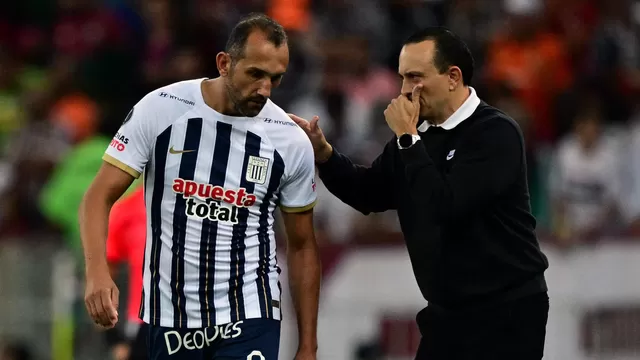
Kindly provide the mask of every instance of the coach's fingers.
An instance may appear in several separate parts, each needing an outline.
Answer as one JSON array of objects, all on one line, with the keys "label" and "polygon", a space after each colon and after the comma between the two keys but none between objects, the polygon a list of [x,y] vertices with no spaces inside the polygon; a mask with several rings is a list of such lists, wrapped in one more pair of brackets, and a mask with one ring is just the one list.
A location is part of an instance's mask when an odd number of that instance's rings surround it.
[{"label": "coach's fingers", "polygon": [[318,125],[319,117],[320,116],[314,116],[311,121],[309,126],[312,133],[313,132],[317,132],[319,129]]},{"label": "coach's fingers", "polygon": [[307,128],[307,130],[309,126],[309,122],[306,120],[294,114],[290,113],[286,114],[299,126],[303,128]]},{"label": "coach's fingers", "polygon": [[420,95],[422,89],[422,85],[420,84],[419,84],[415,86],[414,87],[412,91],[412,97],[411,99],[413,104],[415,105],[419,105]]}]

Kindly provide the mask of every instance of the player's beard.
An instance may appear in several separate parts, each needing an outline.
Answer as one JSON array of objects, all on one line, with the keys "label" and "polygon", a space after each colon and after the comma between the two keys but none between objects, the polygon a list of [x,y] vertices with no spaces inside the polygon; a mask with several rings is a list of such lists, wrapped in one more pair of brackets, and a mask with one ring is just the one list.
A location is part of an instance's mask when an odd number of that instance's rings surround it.
[{"label": "player's beard", "polygon": [[258,95],[243,97],[242,92],[233,84],[233,72],[231,72],[230,76],[226,79],[225,84],[227,95],[233,105],[236,112],[245,117],[254,117],[258,115],[266,103],[267,99],[265,97]]}]

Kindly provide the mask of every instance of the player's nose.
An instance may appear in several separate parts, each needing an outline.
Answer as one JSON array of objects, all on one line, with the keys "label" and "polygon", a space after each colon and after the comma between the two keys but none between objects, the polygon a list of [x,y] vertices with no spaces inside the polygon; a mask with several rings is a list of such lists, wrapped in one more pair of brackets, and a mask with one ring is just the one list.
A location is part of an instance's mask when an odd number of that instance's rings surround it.
[{"label": "player's nose", "polygon": [[257,94],[265,98],[269,98],[271,93],[272,88],[272,84],[270,80],[266,79],[266,80],[261,82],[260,86],[258,89]]},{"label": "player's nose", "polygon": [[271,90],[269,89],[261,89],[263,88],[259,89],[257,93],[262,97],[267,98],[271,97],[270,96]]}]

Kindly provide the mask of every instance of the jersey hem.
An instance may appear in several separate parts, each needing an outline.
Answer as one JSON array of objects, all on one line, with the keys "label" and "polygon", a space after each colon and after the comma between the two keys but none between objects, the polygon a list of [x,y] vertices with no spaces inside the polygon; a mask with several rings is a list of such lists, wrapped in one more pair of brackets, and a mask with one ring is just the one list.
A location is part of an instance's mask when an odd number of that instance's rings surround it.
[{"label": "jersey hem", "polygon": [[141,173],[127,165],[121,161],[108,154],[104,154],[102,158],[103,160],[112,165],[124,171],[130,175],[137,179],[141,174]]},{"label": "jersey hem", "polygon": [[298,213],[307,211],[311,209],[316,205],[317,201],[317,200],[305,206],[299,207],[289,207],[281,205],[280,204],[280,209],[285,212],[290,213]]},{"label": "jersey hem", "polygon": [[[216,326],[220,326],[235,323],[234,321],[227,322],[220,324],[213,322],[210,325],[206,326],[204,324],[200,324],[203,326],[195,327],[194,326],[190,327],[188,325],[189,321],[187,320],[180,322],[178,327],[170,326],[161,326],[161,319],[159,318],[150,317],[149,323],[142,318],[139,319],[148,325],[158,327],[162,327],[174,329],[199,329]],[[282,319],[278,319],[272,316],[258,316],[254,317],[245,317],[237,320],[236,322],[241,321],[255,319],[265,319],[269,320],[282,321]],[[173,319],[171,321],[173,324]]]}]

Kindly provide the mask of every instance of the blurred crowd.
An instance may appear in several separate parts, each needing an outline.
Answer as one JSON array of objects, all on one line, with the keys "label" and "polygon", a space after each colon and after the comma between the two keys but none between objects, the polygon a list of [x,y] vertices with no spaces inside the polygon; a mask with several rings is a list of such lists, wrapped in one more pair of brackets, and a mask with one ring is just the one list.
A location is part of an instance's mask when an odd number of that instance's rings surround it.
[{"label": "blurred crowd", "polygon": [[[640,0],[130,0],[23,0],[1,2],[0,14],[0,239],[43,233],[61,233],[71,247],[78,250],[77,208],[82,195],[101,163],[101,156],[131,107],[150,90],[183,79],[217,76],[215,54],[223,49],[230,29],[241,16],[253,11],[265,12],[285,26],[290,37],[291,63],[282,85],[273,95],[273,100],[287,111],[309,118],[319,114],[321,126],[332,143],[359,163],[371,163],[392,135],[384,122],[383,109],[399,92],[400,82],[396,69],[401,42],[418,26],[447,25],[467,42],[475,57],[477,70],[473,84],[481,98],[505,111],[519,122],[526,136],[531,200],[542,238],[565,247],[596,242],[610,235],[628,239],[640,234],[640,161],[635,158],[640,148]],[[331,196],[318,181],[320,196],[316,219],[322,243],[384,242],[399,241],[394,213],[363,217]]]},{"label": "blurred crowd", "polygon": [[31,352],[26,344],[21,342],[9,342],[9,343],[0,348],[0,360],[32,360],[33,358]]}]

